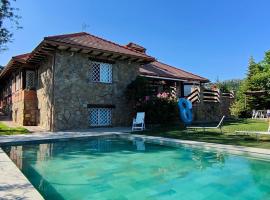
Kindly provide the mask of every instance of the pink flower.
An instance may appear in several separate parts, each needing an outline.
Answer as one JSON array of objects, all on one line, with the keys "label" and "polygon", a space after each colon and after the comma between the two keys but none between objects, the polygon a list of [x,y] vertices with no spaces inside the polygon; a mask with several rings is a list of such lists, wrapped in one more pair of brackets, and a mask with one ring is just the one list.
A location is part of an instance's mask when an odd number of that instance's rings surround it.
[{"label": "pink flower", "polygon": [[149,101],[150,99],[150,97],[149,96],[145,96],[145,101]]}]

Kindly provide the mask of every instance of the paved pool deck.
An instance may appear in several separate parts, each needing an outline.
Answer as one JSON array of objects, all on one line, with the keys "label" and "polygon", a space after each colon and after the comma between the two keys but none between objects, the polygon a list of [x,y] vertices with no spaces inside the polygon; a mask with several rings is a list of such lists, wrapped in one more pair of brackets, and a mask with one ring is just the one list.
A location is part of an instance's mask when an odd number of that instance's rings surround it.
[{"label": "paved pool deck", "polygon": [[[61,139],[67,139],[84,138],[98,136],[103,136],[116,135],[132,140],[137,138],[146,142],[174,146],[196,147],[206,149],[218,151],[225,152],[242,155],[254,156],[259,159],[270,158],[270,150],[257,148],[239,146],[231,145],[226,145],[202,142],[183,140],[159,137],[147,136],[143,135],[139,135],[135,133],[130,134],[131,131],[130,128],[117,128],[103,129],[98,129],[79,131],[51,132],[46,132],[22,135],[0,136],[0,146],[6,144],[11,144],[20,142],[37,141],[45,141]],[[15,199],[32,200],[43,200],[43,198],[16,166],[10,159],[0,147],[0,200],[11,200]]]}]

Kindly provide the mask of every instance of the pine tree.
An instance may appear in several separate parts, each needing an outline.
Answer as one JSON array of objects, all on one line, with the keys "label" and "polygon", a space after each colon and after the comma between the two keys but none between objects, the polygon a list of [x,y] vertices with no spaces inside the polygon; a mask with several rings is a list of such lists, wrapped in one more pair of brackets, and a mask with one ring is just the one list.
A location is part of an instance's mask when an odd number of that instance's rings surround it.
[{"label": "pine tree", "polygon": [[260,73],[262,69],[260,65],[256,63],[253,57],[251,56],[249,60],[248,71],[247,75],[247,79],[250,80],[255,74]]}]

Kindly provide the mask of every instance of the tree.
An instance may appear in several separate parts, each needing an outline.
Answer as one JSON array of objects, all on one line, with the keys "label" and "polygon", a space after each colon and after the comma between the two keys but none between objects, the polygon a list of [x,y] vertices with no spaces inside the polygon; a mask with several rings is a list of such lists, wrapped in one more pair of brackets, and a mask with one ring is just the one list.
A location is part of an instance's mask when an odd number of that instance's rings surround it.
[{"label": "tree", "polygon": [[12,40],[14,28],[16,29],[20,29],[19,22],[20,16],[15,13],[19,10],[18,9],[11,6],[11,4],[10,0],[1,0],[0,3],[0,52],[7,49],[7,48],[6,44],[13,41]]},{"label": "tree", "polygon": [[[245,80],[241,84],[237,96],[235,103],[231,107],[231,111],[233,115],[240,116],[245,116],[250,113],[252,109],[270,109],[270,50],[265,53],[264,59],[260,62],[256,63],[252,57],[250,58],[248,68],[247,76]],[[246,96],[244,93],[248,91],[266,91],[265,95],[250,96]]]},{"label": "tree", "polygon": [[247,79],[249,79],[254,75],[258,73],[262,70],[262,67],[258,64],[257,64],[252,56],[251,56],[249,60],[249,64],[248,68]]}]

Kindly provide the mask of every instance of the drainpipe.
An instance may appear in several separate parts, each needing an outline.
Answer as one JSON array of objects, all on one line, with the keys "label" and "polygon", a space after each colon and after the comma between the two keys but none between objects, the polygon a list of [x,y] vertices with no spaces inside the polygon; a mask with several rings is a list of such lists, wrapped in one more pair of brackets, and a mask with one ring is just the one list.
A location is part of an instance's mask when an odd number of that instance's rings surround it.
[{"label": "drainpipe", "polygon": [[50,115],[50,131],[54,131],[53,123],[54,119],[53,110],[54,112],[54,85],[55,77],[54,79],[55,71],[55,62],[56,52],[54,52],[54,54],[52,56],[53,59],[52,64],[52,68],[51,66],[52,72],[52,89],[51,100]]}]

